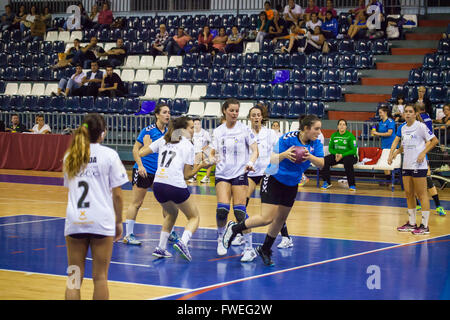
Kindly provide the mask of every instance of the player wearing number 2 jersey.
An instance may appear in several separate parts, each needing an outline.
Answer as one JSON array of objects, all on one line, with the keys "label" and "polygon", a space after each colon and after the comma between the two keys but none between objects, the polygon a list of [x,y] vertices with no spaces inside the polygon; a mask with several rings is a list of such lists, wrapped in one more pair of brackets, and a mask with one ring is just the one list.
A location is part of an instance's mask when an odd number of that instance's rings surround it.
[{"label": "player wearing number 2 jersey", "polygon": [[197,208],[190,196],[185,180],[190,178],[196,174],[199,170],[208,166],[205,160],[194,166],[194,148],[190,140],[193,134],[193,121],[185,117],[181,117],[174,120],[164,138],[153,142],[150,146],[146,145],[138,152],[141,157],[154,153],[158,153],[158,166],[155,176],[153,187],[155,197],[167,213],[163,223],[159,245],[152,254],[160,258],[167,258],[172,256],[166,249],[170,233],[176,221],[178,208],[186,215],[188,222],[181,238],[174,244],[174,248],[180,252],[183,258],[191,262],[191,256],[188,249],[188,243],[193,234],[197,230],[199,223],[199,213]]},{"label": "player wearing number 2 jersey", "polygon": [[89,114],[84,118],[82,126],[75,131],[71,145],[64,158],[64,184],[69,190],[64,234],[66,238],[69,271],[75,271],[74,275],[69,275],[70,279],[75,278],[75,285],[69,281],[66,290],[65,299],[80,299],[80,287],[84,272],[85,258],[90,247],[92,254],[92,268],[94,287],[93,299],[108,299],[109,295],[107,283],[107,275],[113,247],[113,239],[118,240],[122,234],[122,208],[123,204],[121,186],[128,181],[128,177],[116,151],[101,145],[106,133],[104,118],[98,114]]}]

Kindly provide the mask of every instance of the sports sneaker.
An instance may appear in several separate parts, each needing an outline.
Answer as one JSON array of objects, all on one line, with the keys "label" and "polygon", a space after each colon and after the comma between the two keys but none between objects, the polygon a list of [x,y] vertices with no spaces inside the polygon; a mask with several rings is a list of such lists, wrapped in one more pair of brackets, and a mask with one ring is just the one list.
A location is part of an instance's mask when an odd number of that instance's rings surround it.
[{"label": "sports sneaker", "polygon": [[309,178],[307,176],[303,175],[302,178],[301,182],[299,184],[300,187],[304,186],[307,182],[308,184]]},{"label": "sports sneaker", "polygon": [[154,256],[160,258],[169,258],[173,255],[166,250],[161,249],[160,247],[156,247],[156,248],[152,254]]},{"label": "sports sneaker", "polygon": [[130,245],[140,245],[143,243],[140,241],[136,240],[136,239],[134,234],[130,234],[129,236],[125,236],[123,239],[123,243]]},{"label": "sports sneaker", "polygon": [[442,206],[440,206],[436,208],[436,213],[440,215],[441,216],[446,216],[446,212]]},{"label": "sports sneaker", "polygon": [[328,182],[324,182],[321,188],[321,190],[325,190],[331,187],[332,186],[331,182],[329,185]]},{"label": "sports sneaker", "polygon": [[269,253],[265,253],[262,249],[262,246],[257,246],[255,250],[258,255],[262,258],[264,264],[268,266],[274,266],[274,263],[271,258],[272,254],[272,250],[271,249]]},{"label": "sports sneaker", "polygon": [[407,223],[402,226],[397,228],[397,231],[402,232],[410,232],[416,229],[417,227],[417,225],[410,225],[408,221]]},{"label": "sports sneaker", "polygon": [[186,244],[181,240],[178,240],[173,246],[181,255],[183,258],[189,261],[193,260],[192,259],[188,248]]},{"label": "sports sneaker", "polygon": [[352,192],[356,191],[356,187],[354,186],[350,186],[349,189],[349,191],[354,191]]},{"label": "sports sneaker", "polygon": [[245,241],[242,235],[241,234],[237,234],[233,241],[231,243],[232,246],[240,246],[240,245],[244,244]]},{"label": "sports sneaker", "polygon": [[251,262],[258,256],[253,248],[246,248],[244,251],[244,253],[240,261],[243,262]]},{"label": "sports sneaker", "polygon": [[421,209],[421,205],[417,205],[416,207],[416,211],[420,211]]},{"label": "sports sneaker", "polygon": [[413,231],[412,229],[412,234],[415,235],[425,235],[430,233],[429,228],[430,227],[425,228],[423,224],[421,224],[420,227],[416,228]]},{"label": "sports sneaker", "polygon": [[169,236],[168,241],[171,242],[177,242],[179,238],[175,231],[172,231]]},{"label": "sports sneaker", "polygon": [[293,247],[293,243],[291,238],[282,236],[282,241],[278,244],[277,248],[281,249]]},{"label": "sports sneaker", "polygon": [[193,177],[187,180],[189,183],[193,183],[196,182],[196,179]]},{"label": "sports sneaker", "polygon": [[227,248],[225,248],[223,244],[223,240],[222,238],[218,238],[217,255],[222,256],[226,255],[227,253]]},{"label": "sports sneaker", "polygon": [[222,241],[224,248],[228,249],[229,248],[231,243],[236,236],[238,234],[234,234],[232,228],[232,227],[237,223],[233,221],[229,221],[226,227],[223,237]]},{"label": "sports sneaker", "polygon": [[204,178],[202,178],[200,182],[203,183],[210,183],[210,178],[208,176],[204,176]]}]

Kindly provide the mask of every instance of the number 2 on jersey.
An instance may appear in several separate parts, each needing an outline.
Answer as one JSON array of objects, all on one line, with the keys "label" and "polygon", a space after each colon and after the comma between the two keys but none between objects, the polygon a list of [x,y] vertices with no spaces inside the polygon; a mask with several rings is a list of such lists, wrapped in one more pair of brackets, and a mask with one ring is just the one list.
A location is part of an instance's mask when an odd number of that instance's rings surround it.
[{"label": "number 2 on jersey", "polygon": [[80,209],[81,208],[89,208],[90,203],[88,202],[84,202],[85,198],[86,198],[88,193],[89,187],[88,183],[84,181],[79,181],[78,186],[79,188],[83,187],[83,189],[84,189],[82,194],[78,201],[77,207]]},{"label": "number 2 on jersey", "polygon": [[[165,150],[167,151],[165,151],[161,153],[162,157],[161,163],[161,167],[165,167],[168,168],[172,162],[175,156],[176,156],[176,152]],[[167,155],[169,155],[170,158],[166,160],[168,161],[166,162],[165,163]]]}]

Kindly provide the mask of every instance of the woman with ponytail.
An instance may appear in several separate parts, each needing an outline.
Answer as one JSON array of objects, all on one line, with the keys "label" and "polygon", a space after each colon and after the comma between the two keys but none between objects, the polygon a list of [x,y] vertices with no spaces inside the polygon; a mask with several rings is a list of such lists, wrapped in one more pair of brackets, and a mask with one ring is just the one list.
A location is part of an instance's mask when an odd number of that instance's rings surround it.
[{"label": "woman with ponytail", "polygon": [[122,235],[122,211],[123,203],[121,186],[129,181],[124,167],[116,151],[100,144],[104,140],[106,132],[105,122],[102,116],[98,114],[88,114],[79,128],[75,130],[72,142],[64,158],[63,168],[64,172],[64,186],[68,188],[68,203],[66,212],[65,233],[67,248],[69,278],[67,282],[65,296],[66,300],[79,300],[81,285],[84,276],[85,260],[90,247],[92,254],[92,277],[94,285],[93,299],[109,299],[109,292],[107,282],[108,271],[113,247],[113,241],[117,241]]},{"label": "woman with ponytail", "polygon": [[164,219],[160,236],[160,241],[153,254],[155,256],[159,258],[167,258],[172,257],[171,253],[167,250],[167,243],[177,218],[178,208],[184,213],[188,221],[181,238],[176,241],[173,247],[187,260],[191,261],[192,258],[188,248],[188,244],[192,236],[198,228],[199,222],[199,211],[192,198],[186,184],[185,180],[192,178],[200,169],[209,167],[211,164],[204,161],[198,164],[194,164],[194,149],[193,145],[190,141],[194,133],[194,125],[193,121],[186,117],[181,117],[172,121],[170,126],[163,139],[160,139],[150,144],[144,145],[139,151],[139,156],[143,157],[153,153],[158,153],[158,165],[154,180],[153,186],[154,196],[161,205],[167,214]]}]

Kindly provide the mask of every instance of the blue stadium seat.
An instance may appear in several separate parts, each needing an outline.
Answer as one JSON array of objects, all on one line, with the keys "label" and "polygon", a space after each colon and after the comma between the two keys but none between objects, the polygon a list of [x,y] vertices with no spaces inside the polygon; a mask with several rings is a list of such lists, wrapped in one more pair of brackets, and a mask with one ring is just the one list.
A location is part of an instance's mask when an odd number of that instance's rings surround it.
[{"label": "blue stadium seat", "polygon": [[154,17],[153,22],[153,26],[156,28],[160,28],[158,27],[162,24],[166,24],[167,19],[166,16],[165,16],[158,15]]},{"label": "blue stadium seat", "polygon": [[14,95],[10,97],[9,103],[9,107],[10,109],[18,112],[25,111],[23,108],[23,98],[25,97],[18,95]]},{"label": "blue stadium seat", "polygon": [[170,67],[166,69],[164,75],[164,82],[178,82],[178,73],[179,69],[175,67]]},{"label": "blue stadium seat", "polygon": [[63,110],[63,112],[71,112],[75,113],[82,112],[81,109],[80,98],[77,96],[70,96],[65,98],[65,106]]},{"label": "blue stadium seat", "polygon": [[20,54],[14,53],[15,54],[8,55],[7,58],[7,62],[8,66],[14,67],[18,67],[21,66],[21,56]]},{"label": "blue stadium seat", "polygon": [[342,40],[338,42],[338,52],[341,54],[354,53],[355,51],[355,45],[353,40]]},{"label": "blue stadium seat", "polygon": [[272,86],[272,99],[281,100],[288,99],[286,98],[290,97],[289,92],[289,85],[287,84],[278,83]]},{"label": "blue stadium seat", "polygon": [[208,25],[212,28],[219,28],[221,26],[222,20],[220,16],[216,14],[210,14],[207,19],[207,25]]},{"label": "blue stadium seat", "polygon": [[375,39],[377,40],[373,40],[372,47],[372,53],[378,55],[388,54],[389,52],[389,47],[388,40],[386,39]]},{"label": "blue stadium seat", "polygon": [[182,15],[180,18],[179,24],[180,26],[184,26],[186,28],[192,28],[194,26],[193,17],[190,15]]},{"label": "blue stadium seat", "polygon": [[288,114],[289,106],[288,102],[283,100],[281,101],[276,101],[274,102],[269,110],[269,117],[272,118],[283,118]]},{"label": "blue stadium seat", "polygon": [[7,62],[7,54],[4,52],[0,52],[0,67],[6,67],[8,65]]},{"label": "blue stadium seat", "polygon": [[447,92],[448,88],[445,86],[433,86],[431,89],[429,96],[430,102],[434,104],[437,103],[443,102],[447,103],[449,101],[446,101],[447,97]]},{"label": "blue stadium seat", "polygon": [[208,72],[209,72],[207,67],[197,67],[199,68],[194,68],[192,81],[195,82],[199,83],[202,82],[207,82],[208,76]]},{"label": "blue stadium seat", "polygon": [[230,82],[241,82],[242,72],[241,68],[231,68],[226,72],[225,81]]},{"label": "blue stadium seat", "polygon": [[39,41],[32,41],[27,44],[27,52],[34,53],[32,54],[39,53],[41,50],[41,42]]},{"label": "blue stadium seat", "polygon": [[221,98],[225,99],[228,98],[233,98],[238,96],[239,94],[239,87],[238,83],[225,83],[224,88],[222,93]]},{"label": "blue stadium seat", "polygon": [[440,69],[433,69],[429,70],[425,70],[423,73],[423,79],[425,84],[430,85],[436,85],[443,84],[443,76]]},{"label": "blue stadium seat", "polygon": [[14,80],[14,68],[9,66],[5,68],[3,74],[3,80]]},{"label": "blue stadium seat", "polygon": [[14,75],[13,73],[14,78],[20,81],[26,80],[25,79],[25,68],[23,67],[18,67],[13,69],[14,71]]},{"label": "blue stadium seat", "polygon": [[397,96],[400,94],[404,96],[406,100],[407,96],[405,91],[405,87],[402,85],[394,85],[390,101],[393,102],[395,102],[397,100]]},{"label": "blue stadium seat", "polygon": [[129,114],[133,114],[139,111],[140,106],[140,102],[139,98],[126,98],[124,104],[124,109],[122,113]]},{"label": "blue stadium seat", "polygon": [[306,82],[309,83],[317,83],[321,82],[322,73],[321,69],[315,68],[311,69],[307,69],[306,74]]},{"label": "blue stadium seat", "polygon": [[444,70],[442,71],[443,77],[443,81],[446,86],[450,86],[450,70]]},{"label": "blue stadium seat", "polygon": [[281,54],[276,54],[274,57],[274,67],[277,68],[282,68],[289,67],[290,65],[290,54],[286,53],[279,53]]},{"label": "blue stadium seat", "polygon": [[349,68],[347,69],[340,69],[339,72],[339,78],[338,80],[339,84],[357,84],[359,80],[358,77],[358,69],[354,68]]},{"label": "blue stadium seat", "polygon": [[196,53],[186,53],[184,57],[183,58],[183,66],[190,67],[195,67],[197,66],[198,54]]},{"label": "blue stadium seat", "polygon": [[331,68],[327,69],[324,69],[322,70],[322,74],[321,83],[329,84],[334,83],[339,83],[339,75],[340,77],[339,69]]},{"label": "blue stadium seat", "polygon": [[180,24],[180,17],[176,15],[171,15],[167,17],[166,25],[167,23],[167,28],[178,28]]},{"label": "blue stadium seat", "polygon": [[0,111],[9,111],[10,109],[10,101],[11,97],[6,95],[0,95]]},{"label": "blue stadium seat", "polygon": [[18,43],[22,41],[22,34],[20,30],[13,30],[11,33],[11,41],[14,42]]},{"label": "blue stadium seat", "polygon": [[323,88],[323,93],[321,98],[319,99],[322,101],[336,101],[340,100],[342,95],[341,86],[337,84],[332,84],[328,85],[324,85]]},{"label": "blue stadium seat", "polygon": [[290,82],[293,83],[305,83],[306,81],[306,73],[308,69],[301,68],[298,68],[291,70],[290,77]]},{"label": "blue stadium seat", "polygon": [[[407,85],[403,86],[403,90],[402,91],[400,86],[398,89],[398,94],[403,93],[406,102],[411,103],[417,99],[418,97],[418,86],[416,85]],[[390,102],[394,103],[396,101],[396,97],[395,93],[396,86],[394,86],[393,93]],[[428,88],[425,94],[425,97],[429,98],[429,90]]]},{"label": "blue stadium seat", "polygon": [[212,59],[211,54],[207,53],[200,53],[197,60],[197,65],[201,67],[210,67],[212,63]]},{"label": "blue stadium seat", "polygon": [[355,57],[357,57],[353,54],[349,54],[347,55],[339,55],[338,62],[339,69],[340,68],[353,68],[356,66],[355,63]]},{"label": "blue stadium seat", "polygon": [[311,101],[316,100],[320,100],[322,96],[322,92],[323,88],[322,85],[316,84],[311,84],[306,87],[306,95],[305,100]]},{"label": "blue stadium seat", "polygon": [[46,59],[46,55],[44,54],[37,54],[32,56],[32,65],[34,66],[45,67],[47,63]]},{"label": "blue stadium seat", "polygon": [[218,99],[221,97],[222,93],[222,87],[221,83],[216,82],[212,82],[207,85],[207,90],[205,98],[208,99]]},{"label": "blue stadium seat", "polygon": [[5,81],[1,81],[0,79],[0,95],[4,94],[6,87],[6,83]]},{"label": "blue stadium seat", "polygon": [[246,14],[239,14],[236,19],[236,24],[237,22],[238,27],[245,28],[249,28],[251,25],[251,21],[248,15]]},{"label": "blue stadium seat", "polygon": [[416,69],[411,69],[409,73],[408,80],[408,84],[420,84],[424,82],[423,74],[423,70],[420,68]]},{"label": "blue stadium seat", "polygon": [[287,114],[287,118],[292,119],[298,119],[300,115],[306,114],[306,111],[307,107],[306,102],[302,101],[296,101],[298,100],[290,102],[289,107]]},{"label": "blue stadium seat", "polygon": [[205,26],[206,25],[208,20],[206,15],[195,15],[193,21],[193,27],[197,28],[201,28]]},{"label": "blue stadium seat", "polygon": [[368,55],[360,54],[362,55],[357,55],[355,59],[354,64],[353,66],[349,66],[350,68],[355,67],[359,69],[369,69],[373,68],[374,64],[372,55]]},{"label": "blue stadium seat", "polygon": [[315,52],[308,55],[307,54],[306,61],[306,67],[309,68],[320,68],[322,65],[322,54],[320,53],[315,53]]},{"label": "blue stadium seat", "polygon": [[213,60],[213,66],[216,67],[227,67],[228,63],[228,55],[224,54],[216,54]]},{"label": "blue stadium seat", "polygon": [[227,66],[230,68],[242,67],[242,54],[238,53],[233,53],[228,55],[228,61]]},{"label": "blue stadium seat", "polygon": [[248,53],[243,56],[243,60],[242,65],[244,67],[256,67],[258,66],[259,54],[257,53]]},{"label": "blue stadium seat", "polygon": [[121,97],[115,97],[109,99],[109,104],[108,113],[122,113],[124,109],[124,104],[125,98]]},{"label": "blue stadium seat", "polygon": [[[118,40],[116,39],[122,38],[123,40],[124,36],[124,31],[120,29],[112,29],[110,35],[110,41],[115,42]],[[145,39],[141,36],[139,36],[139,39],[145,41],[149,38]]]},{"label": "blue stadium seat", "polygon": [[248,67],[242,70],[242,74],[241,81],[244,83],[252,82],[256,82],[257,80],[258,69],[256,68],[248,68]]},{"label": "blue stadium seat", "polygon": [[85,112],[89,113],[90,112],[94,112],[94,97],[90,96],[82,96],[84,97],[80,97],[80,108],[81,112]]},{"label": "blue stadium seat", "polygon": [[424,57],[423,64],[423,68],[428,69],[433,69],[439,67],[439,62],[438,62],[436,54],[426,54]]},{"label": "blue stadium seat", "polygon": [[275,47],[272,42],[272,41],[268,39],[264,39],[263,42],[261,49],[260,47],[260,52],[265,53],[274,52],[275,48]]},{"label": "blue stadium seat", "polygon": [[27,96],[25,96],[23,100],[23,110],[26,111],[34,112],[38,111],[37,108],[38,97],[37,96],[33,96],[29,95]]},{"label": "blue stadium seat", "polygon": [[0,41],[6,43],[10,42],[11,34],[9,30],[3,30],[5,31],[0,31]]},{"label": "blue stadium seat", "polygon": [[337,53],[330,53],[326,55],[323,55],[322,58],[322,62],[321,67],[324,68],[336,68],[338,64],[339,60],[339,54]]},{"label": "blue stadium seat", "polygon": [[258,19],[258,14],[252,14],[249,16],[250,22],[249,28],[256,28]]},{"label": "blue stadium seat", "polygon": [[255,88],[255,95],[257,99],[271,99],[272,95],[272,87],[270,84],[264,83],[259,83]]},{"label": "blue stadium seat", "polygon": [[236,21],[236,19],[234,15],[228,14],[224,14],[221,18],[221,26],[226,27],[233,27],[235,25]]},{"label": "blue stadium seat", "polygon": [[273,69],[271,68],[262,68],[258,70],[257,77],[257,81],[262,82],[272,82],[273,78]]},{"label": "blue stadium seat", "polygon": [[254,99],[255,97],[255,87],[253,83],[244,83],[240,85],[239,95],[238,98],[241,99]]},{"label": "blue stadium seat", "polygon": [[109,97],[104,97],[101,96],[97,97],[94,104],[94,108],[96,112],[103,113],[107,113],[109,109]]},{"label": "blue stadium seat", "polygon": [[439,54],[443,54],[450,53],[450,39],[441,39],[439,42],[437,51]]},{"label": "blue stadium seat", "polygon": [[135,97],[144,96],[145,94],[145,86],[144,82],[131,82],[129,86],[129,91],[128,89],[129,94],[127,94],[131,97]]},{"label": "blue stadium seat", "polygon": [[135,55],[144,54],[146,51],[145,46],[145,42],[141,40],[137,40],[139,41],[131,42],[131,47],[130,54],[137,54]]},{"label": "blue stadium seat", "polygon": [[65,45],[64,41],[54,41],[53,44],[53,50],[54,54],[55,52],[57,53],[61,53],[65,52]]},{"label": "blue stadium seat", "polygon": [[25,76],[27,80],[37,81],[40,80],[40,74],[39,74],[43,68],[39,67],[26,67],[25,70]]},{"label": "blue stadium seat", "polygon": [[84,42],[89,42],[91,38],[96,36],[97,32],[95,29],[87,29],[83,31],[83,35],[81,40]]},{"label": "blue stadium seat", "polygon": [[178,76],[178,82],[189,82],[192,80],[194,71],[194,68],[190,67],[183,67],[179,69]]},{"label": "blue stadium seat", "polygon": [[450,69],[450,54],[447,54],[440,56],[439,67],[443,69]]},{"label": "blue stadium seat", "polygon": [[210,72],[209,75],[208,81],[211,82],[219,82],[223,81],[224,78],[225,80],[226,69],[224,68],[216,67],[212,67]]},{"label": "blue stadium seat", "polygon": [[312,114],[318,116],[319,118],[323,118],[325,109],[323,102],[311,101],[313,102],[308,103],[307,108],[307,114]]},{"label": "blue stadium seat", "polygon": [[35,111],[44,112],[53,112],[57,110],[52,110],[50,109],[51,103],[51,97],[49,96],[42,96],[44,95],[40,96],[39,95],[36,108],[37,110]]},{"label": "blue stadium seat", "polygon": [[304,100],[306,96],[306,86],[305,84],[295,83],[293,84],[292,85],[290,94],[290,98],[296,100]]},{"label": "blue stadium seat", "polygon": [[372,51],[372,47],[373,43],[370,41],[364,40],[360,40],[356,42],[355,50],[357,54],[370,54]]},{"label": "blue stadium seat", "polygon": [[174,115],[182,115],[187,113],[188,111],[188,103],[187,99],[182,99],[176,98],[178,99],[174,99],[172,104],[171,113],[173,112]]},{"label": "blue stadium seat", "polygon": [[262,53],[260,57],[260,66],[266,68],[272,68],[274,65],[274,54],[270,53]]},{"label": "blue stadium seat", "polygon": [[[111,30],[109,29],[101,29],[103,30],[98,30],[96,36],[99,42],[109,42],[111,37]],[[134,33],[132,32],[133,30],[136,35],[136,31],[132,29],[128,29],[126,32],[124,41],[136,41],[137,39],[137,37],[132,38],[134,39],[128,37],[128,34],[129,32]]]}]

